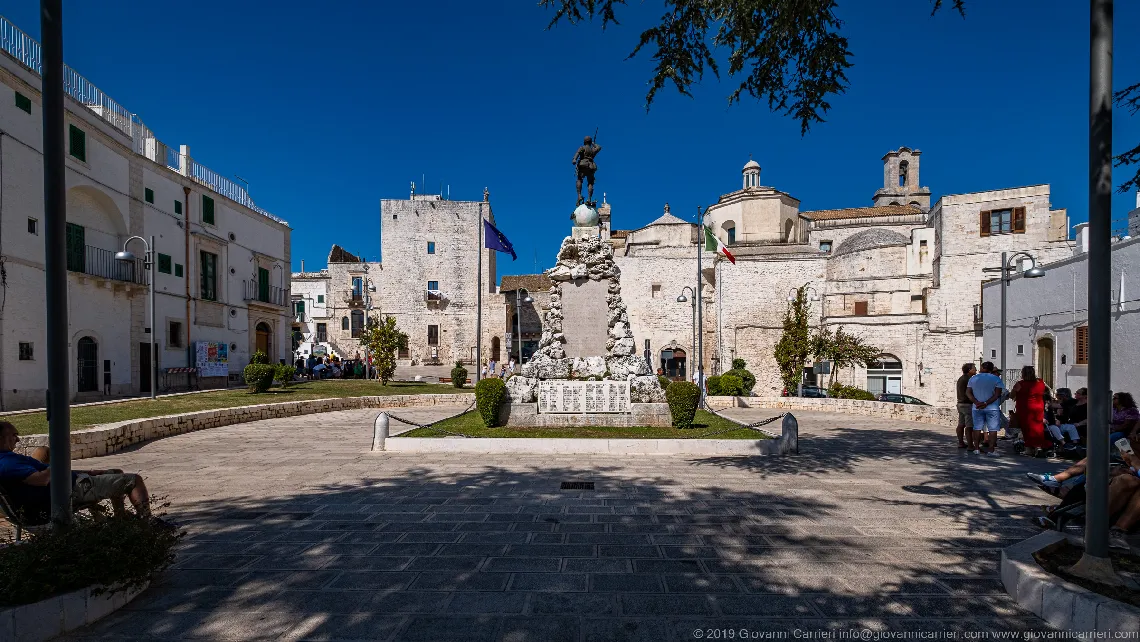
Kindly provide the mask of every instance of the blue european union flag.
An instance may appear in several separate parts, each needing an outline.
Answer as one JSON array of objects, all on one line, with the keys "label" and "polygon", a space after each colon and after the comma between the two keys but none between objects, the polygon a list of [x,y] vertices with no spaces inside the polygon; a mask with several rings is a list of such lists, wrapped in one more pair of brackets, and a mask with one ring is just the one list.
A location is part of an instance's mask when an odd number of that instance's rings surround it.
[{"label": "blue european union flag", "polygon": [[517,260],[517,256],[512,245],[505,235],[492,224],[484,218],[485,247],[494,250],[511,254],[513,260]]}]

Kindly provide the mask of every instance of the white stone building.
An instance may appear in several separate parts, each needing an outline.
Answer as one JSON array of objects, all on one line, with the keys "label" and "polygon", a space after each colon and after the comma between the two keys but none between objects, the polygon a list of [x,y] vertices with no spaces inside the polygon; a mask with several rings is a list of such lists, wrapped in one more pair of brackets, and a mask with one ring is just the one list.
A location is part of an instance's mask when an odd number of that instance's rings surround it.
[{"label": "white stone building", "polygon": [[[1087,385],[1089,355],[1088,346],[1088,294],[1086,224],[1079,224],[1075,254],[1069,258],[1038,265],[1046,271],[1043,277],[1028,279],[1015,275],[1007,287],[1007,341],[1006,374],[1016,379],[1022,366],[1033,365],[1046,384],[1055,388],[1066,387],[1074,390]],[[1114,243],[1111,250],[1112,303],[1110,308],[1111,342],[1110,386],[1114,390],[1140,394],[1140,369],[1135,366],[1140,357],[1135,338],[1140,334],[1140,237]],[[1000,315],[1001,291],[1000,282],[995,281],[982,286],[984,318],[983,357],[1000,363]]]},{"label": "white stone building", "polygon": [[[782,317],[796,288],[807,285],[814,327],[821,323],[861,335],[885,353],[873,369],[855,368],[837,374],[838,381],[874,391],[902,392],[937,405],[951,405],[961,364],[981,358],[981,283],[988,278],[981,269],[998,265],[1001,251],[1028,251],[1043,262],[1071,255],[1065,210],[1051,210],[1047,185],[944,196],[930,208],[930,190],[919,183],[919,152],[903,147],[884,156],[884,186],[873,193],[873,206],[801,212],[799,199],[760,183],[760,166],[752,160],[743,169],[742,188],[721,197],[707,212],[706,222],[738,259],[734,265],[706,251],[701,278],[706,372],[715,373],[729,369],[733,358],[743,358],[757,377],[756,393],[777,396],[783,390],[772,352],[782,333]],[[663,216],[641,229],[611,233],[622,272],[622,291],[640,351],[648,351],[655,364],[674,376],[690,376],[695,364],[692,304],[676,302],[684,287],[696,285],[696,225],[673,216],[667,209]]]},{"label": "white stone building", "polygon": [[351,359],[365,356],[359,339],[369,316],[380,319],[378,289],[380,285],[381,263],[368,262],[348,252],[338,245],[333,245],[327,260],[327,268],[317,272],[303,272],[293,274],[292,302],[294,318],[293,328],[295,341],[294,358],[306,359],[311,354]]},{"label": "white stone building", "polygon": [[[136,117],[67,67],[65,119],[68,244],[69,359],[72,400],[83,401],[150,392],[152,359],[158,361],[160,389],[185,375],[166,377],[166,369],[197,366],[196,344],[202,343],[214,360],[227,357],[228,373],[239,374],[254,350],[263,349],[274,361],[289,358],[290,227],[254,205],[244,189],[193,160],[186,145],[177,149],[164,144]],[[41,79],[35,68],[40,46],[5,20],[6,33],[15,34],[0,57],[0,331],[0,410],[43,406],[46,387],[45,340]],[[157,354],[150,355],[147,322],[147,276],[141,265],[116,261],[113,256],[130,236],[154,237],[157,262],[156,319]],[[226,385],[225,376],[204,379],[203,386]],[[144,244],[133,240],[129,249],[141,258]]]}]

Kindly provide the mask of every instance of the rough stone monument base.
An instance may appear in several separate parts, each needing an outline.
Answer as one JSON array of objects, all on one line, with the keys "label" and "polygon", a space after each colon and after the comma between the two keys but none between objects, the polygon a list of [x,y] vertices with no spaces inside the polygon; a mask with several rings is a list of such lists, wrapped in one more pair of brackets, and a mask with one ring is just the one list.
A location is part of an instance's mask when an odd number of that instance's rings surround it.
[{"label": "rough stone monument base", "polygon": [[597,426],[618,427],[670,427],[672,423],[668,403],[632,403],[628,413],[538,413],[538,403],[524,403],[506,402],[500,408],[500,425],[512,427],[583,427]]}]

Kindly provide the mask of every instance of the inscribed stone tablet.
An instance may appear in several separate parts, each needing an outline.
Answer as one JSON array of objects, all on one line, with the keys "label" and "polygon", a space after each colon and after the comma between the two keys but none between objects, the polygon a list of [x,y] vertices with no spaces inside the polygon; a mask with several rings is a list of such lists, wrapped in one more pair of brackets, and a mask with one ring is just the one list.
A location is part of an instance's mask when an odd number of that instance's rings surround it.
[{"label": "inscribed stone tablet", "polygon": [[566,340],[564,347],[567,358],[602,356],[606,354],[606,344],[608,337],[608,317],[609,311],[607,303],[608,287],[607,282],[581,279],[571,282],[565,282],[561,289],[562,296],[563,330]]}]

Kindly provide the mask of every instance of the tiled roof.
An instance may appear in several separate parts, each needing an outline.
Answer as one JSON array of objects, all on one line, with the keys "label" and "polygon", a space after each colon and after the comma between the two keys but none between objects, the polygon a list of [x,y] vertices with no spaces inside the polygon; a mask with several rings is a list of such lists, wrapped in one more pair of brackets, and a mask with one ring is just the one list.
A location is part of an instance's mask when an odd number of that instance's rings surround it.
[{"label": "tiled roof", "polygon": [[646,227],[654,225],[671,224],[689,224],[691,223],[675,216],[668,212],[665,212],[662,216],[651,222]]},{"label": "tiled roof", "polygon": [[528,275],[520,275],[502,276],[500,284],[500,292],[507,292],[524,288],[528,291],[533,292],[548,290],[551,286],[551,280],[544,274],[530,274]]},{"label": "tiled roof", "polygon": [[630,232],[629,230],[611,230],[610,235],[611,238],[626,238]]},{"label": "tiled roof", "polygon": [[844,219],[863,218],[887,216],[901,216],[919,214],[923,213],[920,208],[909,205],[888,205],[876,207],[861,207],[840,209],[799,212],[806,218],[813,220]]},{"label": "tiled roof", "polygon": [[348,252],[338,245],[334,244],[331,249],[327,261],[329,263],[357,263],[362,262],[360,258]]}]

